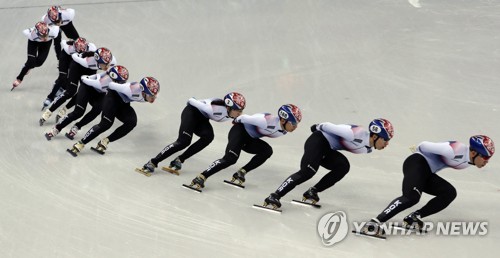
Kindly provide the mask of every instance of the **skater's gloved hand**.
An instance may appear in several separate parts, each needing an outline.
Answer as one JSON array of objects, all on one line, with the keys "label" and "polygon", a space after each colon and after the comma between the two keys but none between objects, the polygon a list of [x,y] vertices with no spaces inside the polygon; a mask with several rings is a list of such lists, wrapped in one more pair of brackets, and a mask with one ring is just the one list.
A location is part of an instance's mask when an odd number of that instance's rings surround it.
[{"label": "skater's gloved hand", "polygon": [[190,101],[196,101],[196,98],[194,97],[190,97],[192,98],[189,98],[186,104],[186,105],[190,105]]},{"label": "skater's gloved hand", "polygon": [[313,124],[310,129],[312,133],[313,131],[313,134],[316,130],[317,132],[317,124]]},{"label": "skater's gloved hand", "polygon": [[81,54],[82,58],[91,57],[95,56],[94,55],[94,52],[90,51],[86,52],[85,52]]},{"label": "skater's gloved hand", "polygon": [[242,118],[238,117],[234,119],[232,123],[234,124],[239,123],[241,123],[241,119]]}]

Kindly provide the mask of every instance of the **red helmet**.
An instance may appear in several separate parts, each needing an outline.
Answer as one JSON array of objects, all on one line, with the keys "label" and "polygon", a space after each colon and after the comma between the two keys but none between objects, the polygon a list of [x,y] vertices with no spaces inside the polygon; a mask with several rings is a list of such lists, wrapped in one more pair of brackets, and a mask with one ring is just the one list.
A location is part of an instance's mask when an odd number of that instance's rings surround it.
[{"label": "red helmet", "polygon": [[225,105],[230,108],[236,110],[242,110],[244,109],[246,105],[246,101],[243,95],[237,92],[229,92],[224,98]]},{"label": "red helmet", "polygon": [[385,141],[389,141],[394,135],[394,130],[392,124],[389,120],[383,118],[379,118],[371,121],[369,125],[369,131],[374,134],[378,135],[378,136],[383,138]]},{"label": "red helmet", "polygon": [[35,30],[38,36],[41,37],[47,37],[49,33],[49,29],[47,24],[44,22],[37,22],[35,26]]},{"label": "red helmet", "polygon": [[98,48],[95,52],[94,57],[97,62],[97,63],[104,64],[109,64],[112,60],[113,57],[111,51],[108,49],[104,47],[100,47],[102,48]]},{"label": "red helmet", "polygon": [[88,47],[88,44],[85,38],[79,37],[74,41],[74,45],[76,52],[81,53],[86,51]]},{"label": "red helmet", "polygon": [[287,105],[283,105],[279,108],[278,113],[279,117],[288,121],[292,123],[293,124],[297,124],[301,121],[302,117],[302,115],[301,111],[296,105],[290,104],[285,104]]},{"label": "red helmet", "polygon": [[160,85],[158,81],[153,77],[144,77],[140,82],[144,92],[148,95],[156,97],[159,92],[160,89]]},{"label": "red helmet", "polygon": [[107,74],[111,77],[113,81],[120,83],[123,83],[127,81],[129,77],[129,73],[127,69],[123,66],[119,65],[115,66],[113,66],[108,69]]},{"label": "red helmet", "polygon": [[61,15],[60,11],[61,7],[59,6],[52,6],[48,9],[47,14],[47,18],[48,16],[49,20],[55,23],[60,22],[61,20]]},{"label": "red helmet", "polygon": [[492,156],[495,152],[495,148],[493,140],[489,137],[484,135],[476,135],[471,137],[470,138],[469,142],[470,144],[470,148],[475,151],[481,154],[483,157],[488,158]]}]

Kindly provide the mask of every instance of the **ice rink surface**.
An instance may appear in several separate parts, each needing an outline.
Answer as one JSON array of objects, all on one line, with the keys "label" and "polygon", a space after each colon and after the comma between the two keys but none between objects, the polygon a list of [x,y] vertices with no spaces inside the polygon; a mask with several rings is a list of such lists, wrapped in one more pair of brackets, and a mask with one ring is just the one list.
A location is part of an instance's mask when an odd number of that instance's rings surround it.
[{"label": "ice rink surface", "polygon": [[[108,131],[89,144],[78,158],[74,158],[64,151],[74,143],[61,134],[48,143],[43,134],[55,124],[54,115],[42,128],[38,124],[42,104],[58,74],[53,47],[44,65],[31,71],[19,88],[10,93],[11,84],[26,60],[27,40],[21,30],[34,26],[53,1],[0,1],[1,62],[0,125],[0,257],[368,257],[497,257],[500,234],[500,157],[493,157],[484,169],[444,170],[438,174],[456,186],[458,197],[446,210],[424,219],[429,222],[458,221],[488,221],[487,236],[393,236],[384,241],[349,235],[341,242],[329,247],[324,246],[317,231],[318,220],[328,212],[345,211],[350,223],[365,221],[377,215],[393,199],[401,194],[402,163],[410,153],[408,147],[423,141],[457,140],[467,143],[470,135],[485,134],[500,143],[499,125],[500,1],[488,0],[375,0],[275,1],[261,0],[96,1],[62,0],[59,4],[76,10],[75,26],[81,35],[98,46],[109,47],[121,65],[129,69],[132,82],[151,74],[161,82],[161,92],[155,104],[132,103],[139,117],[137,127],[126,137],[109,145],[107,153],[103,157],[90,150]],[[228,91],[238,91],[248,99],[245,113],[276,112],[280,105],[291,102],[302,108],[303,120],[296,131],[281,138],[265,140],[273,146],[274,154],[265,164],[247,175],[246,189],[240,190],[221,183],[251,158],[243,153],[237,164],[209,178],[201,195],[181,187],[223,155],[231,123],[213,123],[216,136],[211,145],[185,163],[179,177],[159,171],[149,178],[134,172],[176,138],[182,110],[188,98],[223,97]],[[325,174],[326,169],[320,169],[317,175],[282,198],[283,214],[279,215],[253,209],[289,175],[297,171],[304,142],[310,134],[309,125],[321,122],[360,124],[365,127],[377,116],[389,119],[395,127],[395,136],[387,149],[366,155],[345,154],[351,162],[351,172],[334,187],[320,194],[322,209],[315,209],[289,204]],[[395,216],[394,221],[399,221],[410,212],[422,206],[431,197],[424,195],[419,204]],[[77,140],[96,122],[80,130]],[[173,156],[159,165],[167,166]]]}]

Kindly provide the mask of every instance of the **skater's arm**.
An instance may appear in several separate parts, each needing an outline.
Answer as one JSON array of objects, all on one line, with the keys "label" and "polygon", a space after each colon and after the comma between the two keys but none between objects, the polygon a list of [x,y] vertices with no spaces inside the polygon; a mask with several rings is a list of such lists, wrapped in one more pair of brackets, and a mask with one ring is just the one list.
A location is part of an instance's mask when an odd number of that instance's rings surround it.
[{"label": "skater's arm", "polygon": [[[61,40],[61,44],[62,48],[67,54],[71,54],[70,45],[71,47],[73,45],[74,41]],[[68,44],[68,42],[71,44],[71,45]]]},{"label": "skater's arm", "polygon": [[[81,78],[82,82],[99,90],[102,90],[103,88],[101,81],[102,74],[93,74],[95,75],[85,76],[87,75],[81,76]],[[104,75],[107,73],[103,73]]]},{"label": "skater's arm", "polygon": [[188,104],[207,114],[211,114],[213,110],[212,109],[211,105],[204,102],[198,100],[194,98],[190,98],[188,101]]},{"label": "skater's arm", "polygon": [[28,39],[32,40],[31,34],[32,35],[33,28],[31,28],[23,30],[23,34],[27,37],[28,37]]},{"label": "skater's arm", "polygon": [[249,124],[265,129],[267,128],[267,121],[263,114],[256,114],[251,116],[249,115],[244,114],[239,116],[235,119],[235,122],[240,123]]},{"label": "skater's arm", "polygon": [[352,141],[355,139],[354,134],[352,130],[352,126],[343,124],[341,125],[336,125],[332,123],[326,122],[318,125],[317,128],[319,130],[326,133],[338,136],[348,141]]},{"label": "skater's arm", "polygon": [[41,18],[40,22],[41,21],[44,22],[48,24],[49,24],[50,20],[48,18],[47,14],[44,14]]},{"label": "skater's arm", "polygon": [[88,43],[88,46],[86,51],[90,51],[95,52],[97,49],[96,45],[93,43]]},{"label": "skater's arm", "polygon": [[109,89],[116,90],[114,91],[120,92],[124,94],[127,94],[128,91],[130,94],[130,89],[131,83],[128,82],[126,83],[121,84],[113,82],[110,82],[109,85]]},{"label": "skater's arm", "polygon": [[59,26],[49,26],[49,35],[50,39],[53,39],[57,37],[59,33],[60,29]]},{"label": "skater's arm", "polygon": [[90,68],[86,58],[81,57],[81,55],[77,53],[75,53],[71,55],[73,60],[82,66],[86,68]]},{"label": "skater's arm", "polygon": [[75,14],[75,10],[70,8],[67,8],[62,10],[62,19],[64,22],[66,24],[74,20]]},{"label": "skater's arm", "polygon": [[143,97],[141,85],[137,82],[127,83],[122,84],[113,82],[109,82],[109,89],[114,90],[121,94],[125,95],[130,101],[143,102],[145,101]]},{"label": "skater's arm", "polygon": [[429,153],[430,153],[442,156],[449,159],[453,159],[455,155],[454,154],[453,148],[450,146],[449,142],[446,142],[436,143],[424,141],[425,142],[420,143],[417,148],[417,152],[424,153],[422,154]]}]

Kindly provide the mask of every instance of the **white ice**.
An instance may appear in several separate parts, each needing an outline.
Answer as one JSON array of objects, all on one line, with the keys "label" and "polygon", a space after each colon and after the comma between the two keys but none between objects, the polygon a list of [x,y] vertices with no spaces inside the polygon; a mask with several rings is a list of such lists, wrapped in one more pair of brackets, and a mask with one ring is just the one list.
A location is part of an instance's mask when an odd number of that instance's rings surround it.
[{"label": "white ice", "polygon": [[[78,158],[71,157],[66,151],[73,143],[61,134],[50,142],[42,135],[55,124],[53,117],[42,128],[38,124],[41,105],[57,76],[57,65],[53,49],[44,65],[26,76],[20,87],[10,92],[11,85],[26,59],[26,40],[21,30],[33,26],[53,1],[0,1],[0,46],[2,90],[0,96],[0,257],[391,257],[496,257],[500,235],[500,158],[495,156],[484,169],[444,170],[438,174],[458,188],[458,198],[444,211],[429,217],[425,221],[489,221],[489,233],[485,236],[428,236],[391,237],[385,242],[349,234],[345,240],[330,247],[324,247],[316,229],[317,221],[328,212],[345,211],[350,222],[367,220],[377,215],[394,198],[401,194],[402,163],[410,153],[408,147],[423,141],[459,140],[466,143],[472,134],[487,134],[500,143],[499,123],[500,2],[491,0],[351,1],[330,0],[320,1],[224,0],[204,1],[182,0],[121,1],[113,0],[96,3],[74,0],[59,1],[62,5],[76,10],[75,25],[81,35],[98,45],[110,48],[120,63],[130,70],[132,81],[147,75],[155,76],[161,84],[160,96],[155,104],[133,103],[139,118],[137,127],[126,137],[110,145],[106,154],[101,156],[89,150],[105,133],[89,144]],[[221,97],[229,91],[242,92],[248,101],[245,113],[276,112],[281,104],[294,103],[303,109],[303,121],[294,133],[278,139],[264,139],[273,146],[274,154],[264,165],[248,174],[245,190],[228,187],[222,182],[252,157],[244,153],[237,164],[208,179],[203,194],[181,188],[223,153],[231,123],[213,123],[216,136],[211,145],[185,163],[180,177],[161,172],[147,178],[133,170],[142,165],[177,137],[180,114],[189,97]],[[345,154],[351,162],[351,172],[334,187],[320,194],[322,207],[318,210],[289,204],[326,173],[325,168],[283,198],[283,214],[277,215],[250,208],[259,203],[289,175],[297,171],[310,125],[317,122],[348,123],[366,126],[370,120],[378,117],[388,118],[394,125],[396,135],[387,149],[367,155]],[[425,194],[420,203],[395,217],[396,222],[431,198]],[[89,124],[80,133],[79,137],[89,129]],[[168,165],[170,158],[159,164]],[[416,9],[412,2],[422,6]]]}]

